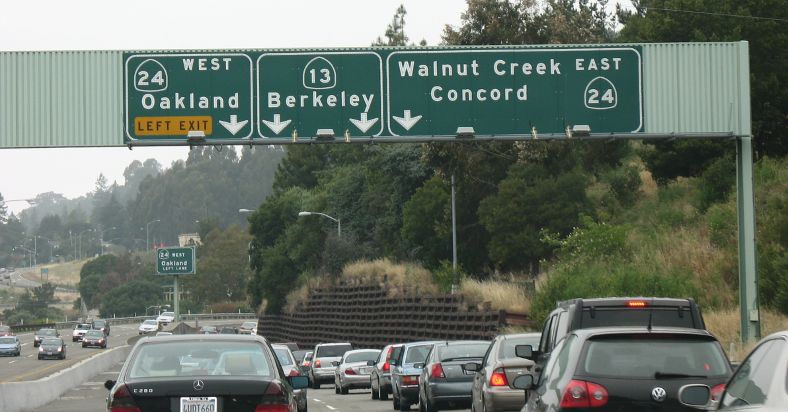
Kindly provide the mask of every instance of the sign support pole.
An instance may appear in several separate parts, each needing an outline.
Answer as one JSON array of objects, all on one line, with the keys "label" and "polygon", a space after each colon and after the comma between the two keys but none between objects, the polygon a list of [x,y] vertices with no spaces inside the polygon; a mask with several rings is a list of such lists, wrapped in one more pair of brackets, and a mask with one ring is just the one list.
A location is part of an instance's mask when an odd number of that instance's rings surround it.
[{"label": "sign support pole", "polygon": [[176,322],[180,321],[179,295],[179,276],[175,274],[174,279],[174,294],[173,299],[174,303],[175,321]]},{"label": "sign support pole", "polygon": [[750,76],[748,43],[744,41],[739,44],[738,68],[739,72],[738,98],[740,102],[739,121],[739,131],[737,141],[737,206],[738,228],[739,276],[739,284],[741,335],[742,342],[753,342],[759,339],[761,334],[758,281],[756,259],[754,191],[753,184],[753,160],[749,80]]}]

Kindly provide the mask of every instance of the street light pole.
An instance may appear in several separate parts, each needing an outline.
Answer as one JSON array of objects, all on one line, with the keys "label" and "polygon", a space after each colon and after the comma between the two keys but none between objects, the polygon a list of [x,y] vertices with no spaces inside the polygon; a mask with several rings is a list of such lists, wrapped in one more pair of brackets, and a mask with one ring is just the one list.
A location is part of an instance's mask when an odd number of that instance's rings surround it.
[{"label": "street light pole", "polygon": [[81,245],[81,238],[82,234],[93,231],[92,227],[91,229],[87,229],[79,233],[77,242],[78,240],[79,249],[78,247],[79,253],[79,258],[82,259],[83,253],[83,251]]},{"label": "street light pole", "polygon": [[318,212],[300,211],[298,214],[299,217],[314,215],[319,215],[327,218],[337,223],[337,228],[338,238],[341,238],[341,220],[320,212]]},{"label": "street light pole", "polygon": [[158,219],[156,219],[146,223],[146,253],[150,250],[149,243],[149,225],[152,223],[159,222],[162,220]]},{"label": "street light pole", "polygon": [[112,228],[105,229],[100,232],[100,238],[99,236],[100,246],[100,255],[103,255],[103,236],[106,231],[116,229],[116,227],[110,227]]}]

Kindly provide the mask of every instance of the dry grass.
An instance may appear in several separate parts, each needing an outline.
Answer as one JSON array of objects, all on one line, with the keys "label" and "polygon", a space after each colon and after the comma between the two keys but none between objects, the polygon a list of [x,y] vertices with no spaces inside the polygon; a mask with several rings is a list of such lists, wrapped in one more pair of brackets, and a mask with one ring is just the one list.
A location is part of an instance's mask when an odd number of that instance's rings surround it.
[{"label": "dry grass", "polygon": [[[78,286],[80,279],[80,271],[87,260],[81,260],[57,264],[41,265],[40,268],[48,268],[48,281],[56,285],[73,286]],[[22,275],[26,278],[37,282],[41,281],[41,273],[39,268],[29,270],[25,270]]]},{"label": "dry grass", "polygon": [[[740,309],[738,307],[731,309],[727,309],[712,311],[704,313],[704,319],[708,330],[716,336],[732,361],[741,361],[752,348],[754,343],[742,345],[740,341]],[[766,336],[777,331],[788,330],[788,316],[782,315],[776,312],[761,309],[761,336]]]},{"label": "dry grass", "polygon": [[[322,287],[325,288],[333,285],[334,284],[325,278],[314,277],[316,278],[309,278],[306,283],[291,291],[287,296],[285,305],[283,309],[285,313],[294,313],[300,303],[305,302],[309,299],[311,290]],[[260,313],[265,313],[265,307],[259,308]]]},{"label": "dry grass", "polygon": [[658,186],[656,182],[653,178],[651,172],[643,169],[640,173],[640,178],[641,182],[640,191],[645,195],[649,197],[657,196],[656,195],[658,191]]},{"label": "dry grass", "polygon": [[489,302],[493,310],[505,310],[508,312],[525,314],[530,312],[530,299],[523,288],[516,284],[511,282],[501,281],[479,281],[472,279],[466,279],[461,282],[460,292],[468,302],[478,305]]},{"label": "dry grass", "polygon": [[344,268],[341,278],[345,283],[373,285],[377,284],[386,289],[389,297],[396,297],[416,295],[421,296],[433,296],[439,293],[438,287],[433,281],[432,274],[426,269],[419,265],[412,263],[394,263],[385,258],[372,261],[360,261],[349,264]]}]

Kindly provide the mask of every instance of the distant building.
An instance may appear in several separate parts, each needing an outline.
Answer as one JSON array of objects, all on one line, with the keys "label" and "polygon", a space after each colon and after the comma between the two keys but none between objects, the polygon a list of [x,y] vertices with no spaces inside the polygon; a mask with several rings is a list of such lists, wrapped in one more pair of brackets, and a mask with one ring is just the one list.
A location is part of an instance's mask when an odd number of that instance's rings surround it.
[{"label": "distant building", "polygon": [[201,239],[199,233],[187,233],[178,235],[179,247],[198,246],[202,245]]}]

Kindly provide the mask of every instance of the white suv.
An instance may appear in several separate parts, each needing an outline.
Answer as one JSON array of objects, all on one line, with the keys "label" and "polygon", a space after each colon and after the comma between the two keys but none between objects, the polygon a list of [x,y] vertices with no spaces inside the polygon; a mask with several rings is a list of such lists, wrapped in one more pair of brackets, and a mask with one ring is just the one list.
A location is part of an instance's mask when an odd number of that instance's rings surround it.
[{"label": "white suv", "polygon": [[74,326],[72,333],[72,342],[81,341],[84,335],[88,330],[92,329],[92,325],[88,323],[79,323]]},{"label": "white suv", "polygon": [[174,312],[162,312],[155,320],[161,324],[166,325],[174,321],[175,316]]}]

